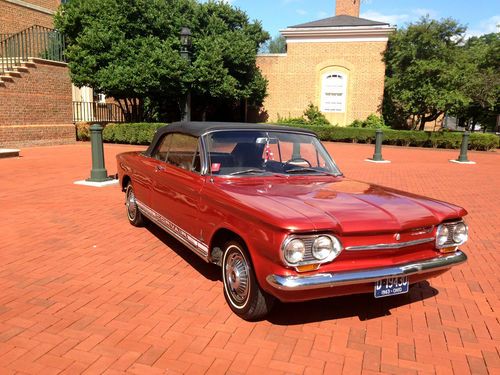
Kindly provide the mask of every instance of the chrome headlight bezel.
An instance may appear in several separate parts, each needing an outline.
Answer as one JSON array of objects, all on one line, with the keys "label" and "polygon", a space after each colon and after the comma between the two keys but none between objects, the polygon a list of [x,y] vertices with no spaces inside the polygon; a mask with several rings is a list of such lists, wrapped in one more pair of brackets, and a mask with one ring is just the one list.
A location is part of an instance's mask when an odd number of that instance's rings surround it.
[{"label": "chrome headlight bezel", "polygon": [[[322,264],[330,262],[339,256],[343,249],[343,247],[340,241],[336,236],[329,234],[299,235],[293,234],[286,237],[281,246],[281,260],[286,266],[293,267],[316,264]],[[293,240],[300,240],[304,244],[305,250],[304,255],[300,261],[296,262],[291,262],[285,255],[286,249]],[[325,237],[329,239],[332,245],[332,251],[322,259],[316,257],[313,252],[313,248],[315,243],[323,237]]]},{"label": "chrome headlight bezel", "polygon": [[459,222],[455,227],[453,233],[453,240],[458,244],[464,244],[468,239],[468,229],[467,225],[463,222]]},{"label": "chrome headlight bezel", "polygon": [[[283,258],[288,264],[295,265],[299,264],[303,260],[306,250],[305,243],[299,238],[291,238],[290,240],[283,244],[282,250]],[[289,248],[297,244],[296,250],[291,249]],[[296,256],[296,260],[291,260],[295,254]],[[292,253],[289,255],[287,254]]]},{"label": "chrome headlight bezel", "polygon": [[[462,220],[453,222],[443,223],[438,226],[436,231],[435,244],[436,249],[440,249],[452,247],[457,247],[467,242],[468,238],[468,227],[466,223]],[[459,230],[463,231],[462,236],[457,238],[457,233]]]}]

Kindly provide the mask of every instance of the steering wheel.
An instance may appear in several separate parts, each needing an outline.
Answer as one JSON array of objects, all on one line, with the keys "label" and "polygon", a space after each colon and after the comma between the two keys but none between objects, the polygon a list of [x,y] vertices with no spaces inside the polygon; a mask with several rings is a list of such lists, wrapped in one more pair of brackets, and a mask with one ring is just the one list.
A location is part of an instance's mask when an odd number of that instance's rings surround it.
[{"label": "steering wheel", "polygon": [[312,165],[308,160],[301,157],[295,157],[285,162],[285,167],[286,167],[291,164],[294,165],[294,163],[299,162],[306,162],[311,169]]}]

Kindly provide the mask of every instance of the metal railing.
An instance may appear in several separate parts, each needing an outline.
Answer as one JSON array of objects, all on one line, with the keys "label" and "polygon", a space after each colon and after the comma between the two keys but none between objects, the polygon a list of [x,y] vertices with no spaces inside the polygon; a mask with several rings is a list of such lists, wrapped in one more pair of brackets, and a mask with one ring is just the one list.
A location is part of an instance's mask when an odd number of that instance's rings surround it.
[{"label": "metal railing", "polygon": [[125,122],[125,116],[120,106],[114,103],[96,102],[89,102],[73,101],[73,122],[90,122],[94,121],[99,122]]},{"label": "metal railing", "polygon": [[65,61],[64,55],[65,43],[63,35],[58,31],[38,25],[34,25],[17,33],[11,34],[0,34],[0,74],[11,71],[16,67],[27,61],[31,58],[41,58],[54,61]]}]

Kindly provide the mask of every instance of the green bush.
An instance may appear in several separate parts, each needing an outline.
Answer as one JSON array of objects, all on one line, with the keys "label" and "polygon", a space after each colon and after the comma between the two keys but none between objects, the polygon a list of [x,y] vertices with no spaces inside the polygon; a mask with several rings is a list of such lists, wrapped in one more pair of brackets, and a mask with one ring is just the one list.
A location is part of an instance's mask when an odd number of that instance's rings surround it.
[{"label": "green bush", "polygon": [[304,116],[307,121],[309,125],[322,126],[331,125],[330,123],[324,115],[319,109],[319,108],[311,103],[310,103],[304,112]]},{"label": "green bush", "polygon": [[302,117],[281,117],[278,113],[278,123],[286,125],[299,126],[308,126],[306,127],[315,126],[330,126],[331,124],[319,109],[318,107],[310,103],[304,112]]},{"label": "green bush", "polygon": [[359,120],[355,120],[348,126],[350,127],[363,128],[375,129],[384,128],[389,128],[385,123],[383,118],[382,116],[378,116],[374,114],[372,114],[367,117],[367,119],[363,121]]},{"label": "green bush", "polygon": [[162,123],[117,123],[115,124],[108,124],[103,131],[103,139],[105,142],[116,143],[124,143],[131,144],[146,145],[150,143],[157,129],[165,125]]},{"label": "green bush", "polygon": [[299,126],[304,127],[309,125],[306,119],[302,117],[293,118],[291,117],[281,117],[278,113],[278,119],[277,123],[285,125],[295,126]]},{"label": "green bush", "polygon": [[[384,136],[383,143],[389,145],[443,148],[459,148],[462,140],[462,132],[440,132],[418,131],[383,129]],[[303,119],[287,119],[287,121],[281,121],[280,125],[295,127],[304,127],[315,132],[321,140],[358,143],[373,143],[375,138],[375,129],[364,127],[345,127],[318,125],[310,125],[307,120]],[[106,125],[103,131],[103,138],[105,142],[135,144],[146,145],[150,143],[157,129],[165,125],[161,123],[132,123],[116,124],[112,123]],[[486,151],[500,147],[500,137],[494,134],[472,133],[469,139],[469,149]],[[77,131],[78,140],[84,141],[89,139],[89,124],[77,124]]]},{"label": "green bush", "polygon": [[487,151],[494,148],[500,148],[500,137],[494,134],[477,133],[473,133],[470,135],[469,142],[470,148],[476,150]]},{"label": "green bush", "polygon": [[89,141],[90,139],[90,133],[89,128],[90,124],[88,123],[77,123],[76,126],[77,141]]}]

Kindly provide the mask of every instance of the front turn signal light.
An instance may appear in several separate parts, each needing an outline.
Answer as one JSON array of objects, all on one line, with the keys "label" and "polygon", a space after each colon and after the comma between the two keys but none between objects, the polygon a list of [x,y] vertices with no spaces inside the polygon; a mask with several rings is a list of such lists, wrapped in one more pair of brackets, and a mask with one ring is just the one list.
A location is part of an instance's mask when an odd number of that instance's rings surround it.
[{"label": "front turn signal light", "polygon": [[451,246],[453,247],[447,247],[439,249],[441,253],[450,253],[454,252],[459,248],[455,246]]},{"label": "front turn signal light", "polygon": [[319,268],[320,264],[311,264],[307,265],[297,266],[295,267],[298,272],[308,272],[317,270]]}]

